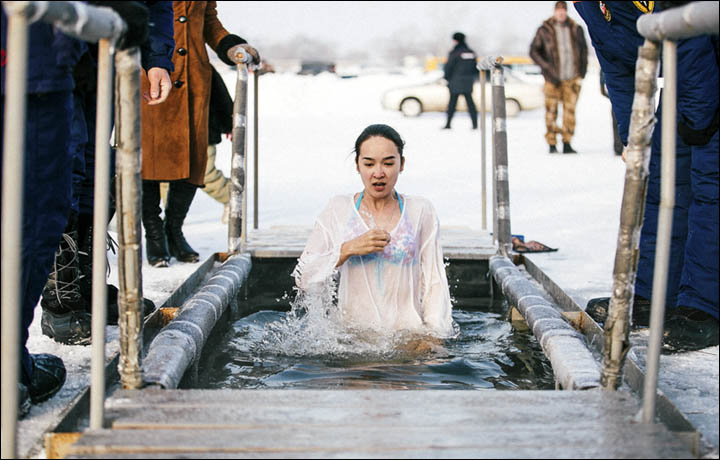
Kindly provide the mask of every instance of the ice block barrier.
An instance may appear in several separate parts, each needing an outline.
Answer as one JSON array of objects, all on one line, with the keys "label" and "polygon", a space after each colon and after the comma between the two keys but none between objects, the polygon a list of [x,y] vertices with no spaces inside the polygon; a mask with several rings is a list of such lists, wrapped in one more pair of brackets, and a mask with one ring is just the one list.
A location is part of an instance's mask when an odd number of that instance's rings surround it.
[{"label": "ice block barrier", "polygon": [[538,288],[507,258],[502,256],[492,256],[490,260],[490,271],[495,281],[501,288],[504,296],[523,316],[551,363],[557,381],[565,390],[579,390],[600,387],[600,369],[588,348],[584,336],[573,328],[542,294]]},{"label": "ice block barrier", "polygon": [[199,359],[206,340],[227,307],[237,296],[251,269],[251,256],[247,254],[240,254],[229,257],[201,289],[183,304],[174,320],[161,330],[150,345],[143,363],[143,380],[146,385],[159,385],[166,389],[174,389],[178,387],[188,367]]}]

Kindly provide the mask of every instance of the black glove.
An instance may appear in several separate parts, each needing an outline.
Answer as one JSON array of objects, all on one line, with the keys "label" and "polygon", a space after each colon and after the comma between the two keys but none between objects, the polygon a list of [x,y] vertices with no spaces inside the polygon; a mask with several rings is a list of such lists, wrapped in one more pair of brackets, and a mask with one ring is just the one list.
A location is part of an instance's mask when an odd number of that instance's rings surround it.
[{"label": "black glove", "polygon": [[147,7],[140,2],[134,1],[94,1],[90,3],[96,6],[106,6],[111,8],[118,13],[125,22],[127,27],[126,31],[117,43],[118,49],[125,49],[142,45],[149,38],[149,11]]}]

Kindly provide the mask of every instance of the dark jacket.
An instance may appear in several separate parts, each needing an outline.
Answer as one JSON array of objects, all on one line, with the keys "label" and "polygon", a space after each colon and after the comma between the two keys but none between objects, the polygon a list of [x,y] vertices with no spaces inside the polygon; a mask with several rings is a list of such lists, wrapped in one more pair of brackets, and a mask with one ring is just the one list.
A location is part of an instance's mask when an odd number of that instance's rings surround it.
[{"label": "dark jacket", "polygon": [[[40,22],[29,25],[29,36],[27,78],[27,94],[33,94],[72,90],[74,86],[72,74],[75,65],[86,48],[84,42],[72,38],[55,29],[52,25]],[[0,83],[2,87],[2,94],[5,94],[5,75],[7,54],[7,18],[3,8],[1,23],[1,34],[2,56]]]},{"label": "dark jacket", "polygon": [[474,51],[469,48],[465,43],[459,43],[449,54],[447,62],[444,68],[444,77],[448,82],[448,87],[451,93],[471,93],[472,91],[474,82],[478,79],[479,74],[477,68],[477,57]]},{"label": "dark jacket", "polygon": [[[173,27],[174,15],[171,1],[144,1],[143,4],[147,7],[149,14],[149,30],[148,39],[141,45],[141,64],[146,71],[155,67],[164,68],[170,73],[174,70],[172,56],[174,49]],[[87,93],[95,92],[97,87],[97,43],[88,43],[88,50],[82,57],[76,67],[74,73],[76,88],[80,91]],[[121,2],[97,1],[91,1],[87,3],[98,6],[108,6],[115,9]]]},{"label": "dark jacket", "polygon": [[209,144],[215,145],[220,143],[222,139],[221,134],[232,133],[233,101],[222,78],[215,68],[211,66],[212,74],[209,113]]},{"label": "dark jacket", "polygon": [[[589,34],[604,75],[607,88],[617,122],[621,139],[626,146],[633,102],[635,81],[635,71],[638,49],[645,39],[636,31],[636,21],[644,12],[635,7],[635,2],[607,1],[605,5],[608,20],[604,17],[600,9],[594,2],[578,2],[574,4],[576,9],[587,25]],[[678,57],[678,79],[677,98],[678,123],[696,130],[704,130],[712,124],[718,110],[719,91],[717,41],[715,37],[700,36],[678,41],[677,49]]]},{"label": "dark jacket", "polygon": [[[559,68],[560,64],[556,37],[554,25],[555,21],[553,18],[549,18],[540,26],[531,44],[529,53],[534,62],[541,67],[542,73],[546,80],[551,83],[556,85],[560,85],[559,72]],[[568,27],[570,27],[571,45],[572,45],[574,66],[578,77],[584,78],[587,68],[587,46],[584,35],[583,28],[570,18],[567,18]]]}]

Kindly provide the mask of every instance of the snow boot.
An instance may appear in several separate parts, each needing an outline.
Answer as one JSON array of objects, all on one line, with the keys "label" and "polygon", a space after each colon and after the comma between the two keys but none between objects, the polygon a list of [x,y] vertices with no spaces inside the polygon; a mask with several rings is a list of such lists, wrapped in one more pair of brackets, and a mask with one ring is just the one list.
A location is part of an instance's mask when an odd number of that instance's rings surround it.
[{"label": "snow boot", "polygon": [[149,181],[143,180],[142,187],[142,220],[145,231],[146,247],[146,255],[149,264],[154,267],[169,267],[170,255],[167,238],[163,229],[163,222],[160,216],[160,196],[159,183],[156,181]]},{"label": "snow boot", "polygon": [[55,395],[62,387],[66,378],[66,370],[63,361],[59,357],[49,354],[31,354],[30,356],[32,363],[32,373],[29,377],[23,372],[23,383],[27,388],[30,399],[33,404],[37,404],[45,401]]},{"label": "snow boot", "polygon": [[564,142],[563,145],[563,153],[566,154],[577,154],[577,151],[575,151],[569,142]]},{"label": "snow boot", "polygon": [[78,264],[77,231],[77,215],[73,212],[70,217],[54,260],[53,267],[42,293],[41,305],[43,310],[41,320],[41,327],[43,334],[61,343],[71,345],[79,344],[86,345],[90,343],[91,329],[91,323],[90,316],[87,312],[87,304],[80,291],[80,272]]},{"label": "snow boot", "polygon": [[718,320],[706,312],[696,309],[688,307],[678,307],[670,310],[664,326],[663,353],[672,353],[698,350],[718,345],[719,331]]},{"label": "snow boot", "polygon": [[549,145],[549,153],[551,154],[558,153],[556,146],[557,145]]},{"label": "snow boot", "polygon": [[[78,221],[79,255],[79,264],[81,275],[80,285],[82,294],[86,301],[88,309],[88,313],[92,314],[92,285],[93,255],[92,257],[93,234],[92,215],[84,214],[80,214]],[[118,306],[118,287],[107,283],[106,289],[107,325],[116,325],[119,317]],[[144,316],[146,317],[155,310],[155,306],[153,302],[148,299],[144,299]],[[117,244],[108,233],[107,238],[107,249],[112,250],[114,254]]]},{"label": "snow boot", "polygon": [[26,385],[22,383],[18,383],[18,419],[23,419],[29,412],[31,408],[31,400],[30,395],[28,389]]},{"label": "snow boot", "polygon": [[[651,304],[650,300],[635,294],[633,301],[632,324],[632,328],[644,328],[649,327]],[[601,298],[595,298],[588,301],[585,311],[595,322],[602,326],[607,319],[610,301],[610,297],[603,297]],[[666,307],[666,318],[669,311]]]},{"label": "snow boot", "polygon": [[199,255],[187,242],[182,231],[182,226],[198,187],[186,181],[176,181],[170,183],[167,198],[167,203],[165,211],[165,231],[171,256],[175,257],[179,261],[193,263],[199,261]]}]

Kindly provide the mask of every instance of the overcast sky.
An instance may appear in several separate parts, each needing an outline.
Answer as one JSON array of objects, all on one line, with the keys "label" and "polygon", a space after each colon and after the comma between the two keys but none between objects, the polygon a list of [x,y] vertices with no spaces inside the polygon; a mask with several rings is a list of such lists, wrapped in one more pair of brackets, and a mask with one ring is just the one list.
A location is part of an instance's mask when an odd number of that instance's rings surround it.
[{"label": "overcast sky", "polygon": [[[423,35],[430,37],[445,37],[442,49],[448,50],[452,44],[450,36],[456,31],[461,31],[467,35],[469,44],[480,53],[501,54],[504,48],[512,46],[520,50],[527,50],[529,44],[541,22],[552,15],[555,1],[518,2],[514,1],[480,2],[398,2],[336,1],[332,2],[302,1],[285,2],[221,1],[217,3],[219,16],[226,28],[260,47],[274,43],[285,42],[301,36],[334,44],[340,54],[348,51],[366,48],[370,51],[392,37],[401,37]],[[567,2],[570,17],[579,20],[571,2]],[[298,43],[298,53],[302,53],[302,43]]]}]

